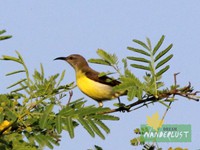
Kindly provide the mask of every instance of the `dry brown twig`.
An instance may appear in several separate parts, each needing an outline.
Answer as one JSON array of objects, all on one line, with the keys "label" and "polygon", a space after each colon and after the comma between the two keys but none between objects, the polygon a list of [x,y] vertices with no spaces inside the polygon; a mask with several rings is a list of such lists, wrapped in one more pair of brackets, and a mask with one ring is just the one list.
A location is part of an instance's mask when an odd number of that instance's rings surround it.
[{"label": "dry brown twig", "polygon": [[69,97],[68,101],[66,105],[67,107],[70,103],[73,95],[73,91],[71,91],[73,90],[69,91]]}]

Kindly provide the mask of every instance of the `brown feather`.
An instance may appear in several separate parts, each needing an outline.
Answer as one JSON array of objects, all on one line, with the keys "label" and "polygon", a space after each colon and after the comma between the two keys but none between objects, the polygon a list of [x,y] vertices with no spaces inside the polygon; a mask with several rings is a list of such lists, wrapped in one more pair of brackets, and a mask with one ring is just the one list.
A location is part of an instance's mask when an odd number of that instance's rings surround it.
[{"label": "brown feather", "polygon": [[99,75],[100,73],[94,70],[89,67],[86,67],[83,69],[82,70],[88,78],[89,78],[97,82],[108,85],[113,87],[120,84],[122,82],[120,82],[105,75],[106,76],[103,76],[99,77]]}]

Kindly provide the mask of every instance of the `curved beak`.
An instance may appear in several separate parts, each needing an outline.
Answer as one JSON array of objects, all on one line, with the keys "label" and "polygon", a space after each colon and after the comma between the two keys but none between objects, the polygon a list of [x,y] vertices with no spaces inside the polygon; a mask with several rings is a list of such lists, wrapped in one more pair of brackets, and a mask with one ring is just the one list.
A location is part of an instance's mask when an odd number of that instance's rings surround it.
[{"label": "curved beak", "polygon": [[53,60],[66,60],[66,57],[58,57]]}]

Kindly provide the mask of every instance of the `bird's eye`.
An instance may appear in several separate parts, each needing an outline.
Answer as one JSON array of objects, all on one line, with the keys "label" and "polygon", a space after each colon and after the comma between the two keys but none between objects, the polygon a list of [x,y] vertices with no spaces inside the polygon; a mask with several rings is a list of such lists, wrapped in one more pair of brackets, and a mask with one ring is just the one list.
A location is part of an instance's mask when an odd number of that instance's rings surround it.
[{"label": "bird's eye", "polygon": [[73,56],[70,56],[69,59],[72,60],[73,58]]}]

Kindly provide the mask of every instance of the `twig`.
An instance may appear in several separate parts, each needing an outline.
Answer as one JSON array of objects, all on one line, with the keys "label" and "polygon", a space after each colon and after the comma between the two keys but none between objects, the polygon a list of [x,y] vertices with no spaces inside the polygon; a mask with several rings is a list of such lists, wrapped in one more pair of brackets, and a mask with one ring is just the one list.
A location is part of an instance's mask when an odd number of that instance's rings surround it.
[{"label": "twig", "polygon": [[66,105],[67,107],[70,103],[73,95],[73,91],[69,91],[69,97],[68,101]]},{"label": "twig", "polygon": [[180,75],[180,72],[176,73],[174,75],[174,85],[177,86],[177,78],[176,78],[179,73]]},{"label": "twig", "polygon": [[[174,87],[170,88],[172,89],[163,90],[162,92],[158,93],[158,97],[152,96],[146,97],[142,99],[140,99],[135,102],[125,106],[120,107],[115,109],[111,109],[103,113],[104,114],[116,112],[122,111],[123,112],[129,112],[138,109],[142,107],[147,106],[152,103],[163,100],[164,101],[166,101],[170,99],[174,99],[176,95],[178,96],[185,97],[185,98],[194,100],[198,102],[200,97],[196,95],[200,92],[200,91],[197,91],[193,92],[193,88],[191,87],[191,83],[189,82],[190,83],[186,86],[182,88],[178,88],[177,83],[177,78],[176,78],[179,73],[175,73],[174,76]],[[164,119],[172,103],[172,101],[170,101],[168,106],[169,106],[166,110],[163,116],[163,120]],[[137,107],[131,110],[131,108],[135,107],[136,105]]]},{"label": "twig", "polygon": [[126,112],[124,111],[128,112],[132,111],[130,109],[135,106],[142,104],[144,105],[140,106],[141,107],[146,106],[146,104],[144,103],[151,101],[151,103],[158,101],[160,99],[158,99],[154,97],[149,97],[151,98],[148,98],[140,100],[137,101],[128,105],[114,109],[111,109],[103,113],[104,114],[116,112],[120,111],[121,113],[121,111]]},{"label": "twig", "polygon": [[[165,119],[166,116],[168,111],[169,111],[171,105],[172,103],[172,101],[171,101],[168,106],[170,107],[168,107],[167,107],[163,115],[161,121],[160,119],[159,127],[161,127],[164,119]],[[175,73],[174,76],[174,85],[176,88],[177,84],[177,78],[176,78],[179,73]],[[152,145],[154,145],[156,142],[156,137],[155,140]],[[174,93],[172,97],[174,100],[175,95]],[[189,86],[190,86],[190,85],[189,84]]]},{"label": "twig", "polygon": [[[169,110],[172,103],[172,101],[171,101],[168,106],[170,107],[167,107],[167,108],[164,114],[163,115],[162,119],[163,121],[168,111]],[[180,73],[175,73],[174,76],[174,85],[176,88],[177,84],[177,75]],[[176,97],[175,96],[175,94],[173,94],[172,98]]]}]

